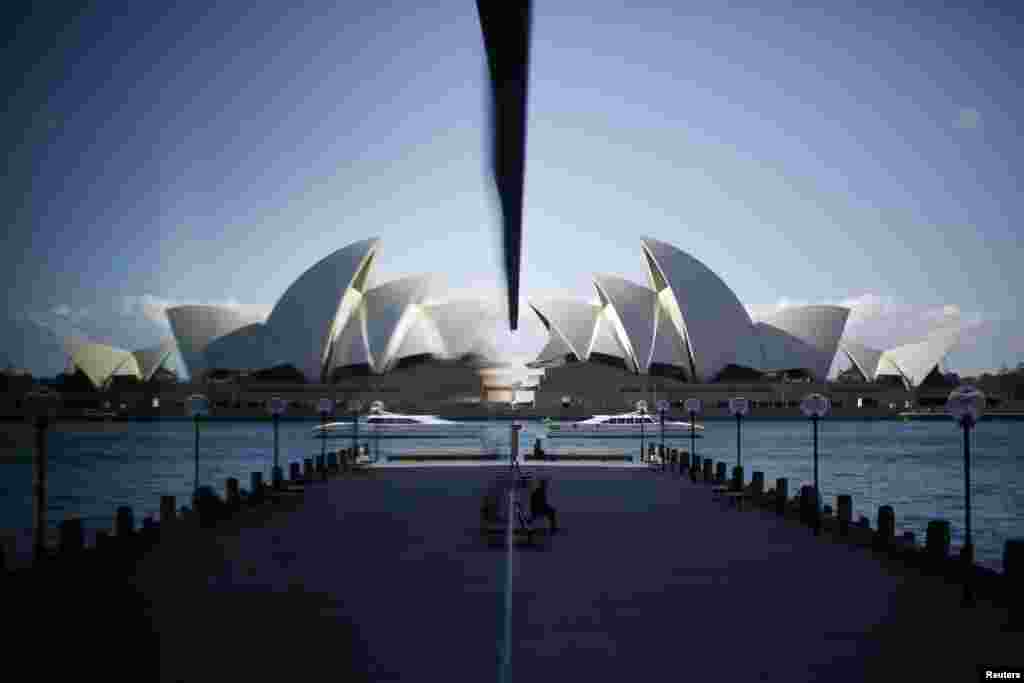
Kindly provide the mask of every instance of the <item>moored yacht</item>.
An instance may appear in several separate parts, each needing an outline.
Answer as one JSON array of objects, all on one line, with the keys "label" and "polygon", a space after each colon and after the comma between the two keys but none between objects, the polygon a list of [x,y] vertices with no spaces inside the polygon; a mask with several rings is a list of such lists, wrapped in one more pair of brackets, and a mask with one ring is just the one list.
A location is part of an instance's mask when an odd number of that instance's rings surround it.
[{"label": "moored yacht", "polygon": [[[611,415],[597,415],[585,420],[566,423],[560,423],[547,419],[544,421],[548,438],[567,437],[639,437],[645,433],[652,436],[661,434],[662,424],[659,416],[653,415],[643,410],[638,410],[633,412]],[[691,423],[666,419],[664,423],[664,433],[678,436],[691,434]],[[693,430],[699,438],[704,427],[695,423]]]},{"label": "moored yacht", "polygon": [[[484,428],[482,424],[454,422],[430,415],[416,415],[393,413],[384,410],[382,402],[376,401],[372,404],[368,414],[359,418],[358,425],[358,433],[367,437],[379,436],[391,438],[402,437],[461,437],[470,438],[478,436]],[[353,422],[349,420],[319,425],[311,430],[314,438],[353,437]]]}]

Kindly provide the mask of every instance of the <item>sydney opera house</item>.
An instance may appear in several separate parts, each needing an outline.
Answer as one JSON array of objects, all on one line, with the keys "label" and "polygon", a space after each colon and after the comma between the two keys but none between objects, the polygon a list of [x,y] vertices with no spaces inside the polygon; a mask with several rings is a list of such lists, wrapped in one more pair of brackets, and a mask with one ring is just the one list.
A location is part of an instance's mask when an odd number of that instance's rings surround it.
[{"label": "sydney opera house", "polygon": [[[513,399],[512,387],[494,381],[497,354],[491,337],[498,314],[489,301],[449,299],[443,280],[431,274],[377,283],[372,276],[381,240],[367,239],[341,248],[310,267],[280,296],[267,317],[251,316],[227,306],[184,305],[165,311],[173,336],[155,347],[134,351],[78,340],[64,340],[71,367],[98,389],[108,389],[125,376],[152,388],[154,379],[188,375],[189,383],[164,383],[158,393],[172,406],[181,404],[189,391],[207,391],[220,408],[249,410],[260,407],[268,391],[311,409],[319,397],[380,399],[395,409],[440,409]],[[667,399],[678,407],[687,396],[698,395],[713,410],[741,391],[759,407],[793,409],[799,396],[813,389],[829,393],[837,407],[868,404],[902,408],[938,376],[939,361],[959,340],[958,330],[940,331],[917,343],[886,350],[874,349],[843,336],[850,310],[837,306],[794,306],[755,321],[732,290],[702,262],[670,244],[644,237],[640,242],[646,285],[609,275],[594,275],[595,300],[530,301],[529,305],[547,332],[547,341],[531,366],[541,377],[532,389],[537,410],[578,412],[621,411],[641,400]],[[838,353],[851,365],[838,380],[825,384]]]},{"label": "sydney opera house", "polygon": [[[710,269],[694,257],[669,244],[644,237],[640,242],[647,278],[646,286],[610,275],[594,275],[593,282],[597,297],[594,301],[564,300],[531,303],[531,307],[549,334],[547,343],[531,367],[545,368],[544,389],[538,396],[539,407],[557,408],[559,404],[580,406],[584,412],[617,408],[642,398],[649,401],[656,393],[678,405],[689,395],[703,396],[718,407],[739,390],[764,407],[789,408],[803,392],[792,389],[792,383],[815,384],[828,394],[850,394],[849,402],[857,405],[898,402],[901,409],[926,379],[937,377],[940,360],[958,343],[959,331],[940,331],[921,342],[883,351],[872,349],[843,336],[850,309],[819,305],[787,308],[764,320],[753,320],[732,290]],[[850,359],[852,373],[844,373],[845,383],[824,386],[838,352]],[[838,397],[835,403],[842,407],[845,399]]]}]

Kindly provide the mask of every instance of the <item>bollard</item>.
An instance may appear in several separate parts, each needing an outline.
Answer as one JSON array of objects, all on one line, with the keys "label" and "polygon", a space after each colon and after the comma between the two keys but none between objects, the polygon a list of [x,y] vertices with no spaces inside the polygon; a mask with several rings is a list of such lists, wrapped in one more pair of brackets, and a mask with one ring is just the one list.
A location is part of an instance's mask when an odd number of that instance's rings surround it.
[{"label": "bollard", "polygon": [[117,537],[121,539],[129,538],[134,535],[134,515],[131,507],[127,506],[121,506],[117,508],[115,519],[115,532]]},{"label": "bollard", "polygon": [[849,530],[852,518],[852,496],[845,494],[840,494],[837,497],[836,509],[837,507],[838,526],[839,534],[844,537],[849,535]]},{"label": "bollard", "polygon": [[293,482],[298,482],[301,478],[301,464],[297,462],[290,462],[289,465],[289,479]]},{"label": "bollard", "polygon": [[166,529],[171,527],[176,519],[175,511],[176,507],[176,501],[175,496],[169,495],[162,495],[160,501],[160,519],[161,527]]},{"label": "bollard", "polygon": [[890,548],[893,544],[895,536],[895,516],[893,507],[888,505],[879,506],[877,518],[877,527],[874,539],[876,548],[881,549]]},{"label": "bollard", "polygon": [[[1007,630],[1016,631],[1024,631],[1024,592],[1022,582],[1022,576],[1024,576],[1024,538],[1013,538],[1006,541],[1004,545],[1003,577],[1004,593],[1008,615]],[[1015,584],[1018,589],[1012,589]]]},{"label": "bollard", "polygon": [[251,472],[250,501],[254,503],[259,503],[263,501],[264,497],[262,472]]},{"label": "bollard", "polygon": [[936,567],[945,562],[948,557],[951,539],[951,527],[950,522],[943,520],[930,520],[927,526],[926,533],[925,553],[929,563]]},{"label": "bollard", "polygon": [[786,505],[788,498],[788,478],[777,478],[775,490],[776,492],[776,512],[780,515],[785,515]]},{"label": "bollard", "polygon": [[226,481],[225,500],[229,509],[234,510],[240,507],[241,499],[238,479],[230,476]]},{"label": "bollard", "polygon": [[744,475],[742,466],[734,466],[732,470],[732,478],[731,487],[733,491],[742,491],[744,484]]},{"label": "bollard", "polygon": [[727,467],[726,463],[721,461],[716,462],[715,477],[715,484],[725,485]]},{"label": "bollard", "polygon": [[337,454],[333,452],[328,454],[328,461],[327,465],[329,470],[332,472],[336,472],[338,468],[338,463]]},{"label": "bollard", "polygon": [[307,458],[303,460],[304,469],[303,467],[304,479],[307,481],[312,481],[313,477],[313,458]]},{"label": "bollard", "polygon": [[323,456],[317,455],[315,458],[315,470],[318,474],[323,471],[325,465]]},{"label": "bollard", "polygon": [[810,526],[814,524],[814,517],[817,513],[814,487],[809,485],[803,485],[800,490],[799,501],[799,514],[801,523]]},{"label": "bollard", "polygon": [[755,502],[759,502],[764,494],[764,473],[759,471],[752,472],[751,487],[751,492],[754,498]]},{"label": "bollard", "polygon": [[703,481],[707,482],[711,482],[713,478],[713,462],[711,458],[703,458]]},{"label": "bollard", "polygon": [[63,555],[78,555],[84,548],[84,532],[81,519],[76,517],[67,517],[60,525],[59,553]]},{"label": "bollard", "polygon": [[283,469],[279,466],[276,465],[272,467],[272,487],[276,490],[281,490],[283,487]]},{"label": "bollard", "polygon": [[156,544],[159,539],[159,528],[156,522],[151,515],[147,515],[143,520],[140,535],[145,549],[150,549]]}]

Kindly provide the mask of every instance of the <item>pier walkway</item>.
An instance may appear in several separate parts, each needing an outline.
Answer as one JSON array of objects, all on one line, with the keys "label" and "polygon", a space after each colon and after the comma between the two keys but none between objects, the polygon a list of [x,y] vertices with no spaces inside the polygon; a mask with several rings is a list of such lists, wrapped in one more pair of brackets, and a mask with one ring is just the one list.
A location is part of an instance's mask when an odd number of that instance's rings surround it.
[{"label": "pier walkway", "polygon": [[[251,520],[160,545],[138,564],[133,580],[155,637],[138,646],[166,681],[283,680],[310,681],[627,681],[631,680],[758,681],[976,680],[976,664],[1021,664],[1021,635],[1001,632],[1006,612],[983,602],[970,611],[959,607],[960,588],[877,559],[869,551],[813,537],[808,529],[760,510],[738,512],[712,502],[707,488],[666,473],[630,468],[525,466],[527,471],[551,478],[550,499],[565,530],[538,547],[488,547],[478,534],[481,497],[498,472],[491,468],[393,468],[311,485],[301,502],[253,511]],[[126,628],[140,628],[127,617],[117,617]],[[133,680],[156,680],[142,673]]]}]

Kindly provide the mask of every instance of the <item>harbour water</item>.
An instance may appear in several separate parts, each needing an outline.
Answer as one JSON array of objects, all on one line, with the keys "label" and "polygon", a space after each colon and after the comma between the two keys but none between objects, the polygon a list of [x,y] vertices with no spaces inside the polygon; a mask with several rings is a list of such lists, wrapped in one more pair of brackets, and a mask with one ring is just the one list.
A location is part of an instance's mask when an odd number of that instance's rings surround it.
[{"label": "harbour water", "polygon": [[[878,505],[889,504],[895,508],[898,531],[913,531],[921,543],[928,520],[941,518],[951,521],[954,548],[961,543],[964,524],[964,467],[960,429],[951,421],[823,420],[819,428],[819,474],[824,502],[833,502],[838,493],[853,495],[855,517],[864,514],[875,524]],[[67,424],[49,433],[49,524],[54,527],[70,513],[82,516],[90,537],[99,529],[110,529],[117,506],[132,505],[138,520],[147,515],[158,517],[160,495],[177,495],[180,505],[187,504],[193,487],[195,435],[192,422],[185,420]],[[1003,542],[1008,538],[1024,536],[1024,459],[1019,455],[1024,439],[1023,421],[990,421],[979,424],[972,435],[972,517],[978,563],[1001,570]],[[268,421],[204,421],[199,430],[200,482],[222,491],[226,478],[235,476],[247,487],[250,472],[261,471],[268,480],[273,462],[273,427]],[[747,479],[754,470],[764,471],[768,489],[777,477],[788,477],[791,495],[813,480],[811,424],[803,420],[746,420],[742,426],[742,461]],[[0,461],[0,529],[18,534],[18,551],[27,547],[31,526],[32,462],[9,455]],[[508,453],[510,440],[509,420],[486,421],[481,438],[359,439],[382,458],[416,449],[443,450],[447,448]],[[281,465],[319,455],[321,442],[310,437],[313,421],[282,421],[278,430]],[[696,446],[697,455],[736,464],[736,423],[710,420]],[[640,454],[640,439],[544,439],[544,450],[554,453],[581,448]],[[524,421],[520,450],[528,456],[536,438],[544,438],[544,426],[538,421]],[[689,438],[667,439],[666,444],[689,451]],[[656,429],[644,436],[647,443],[661,443]],[[330,448],[346,447],[350,441],[330,441]]]}]

